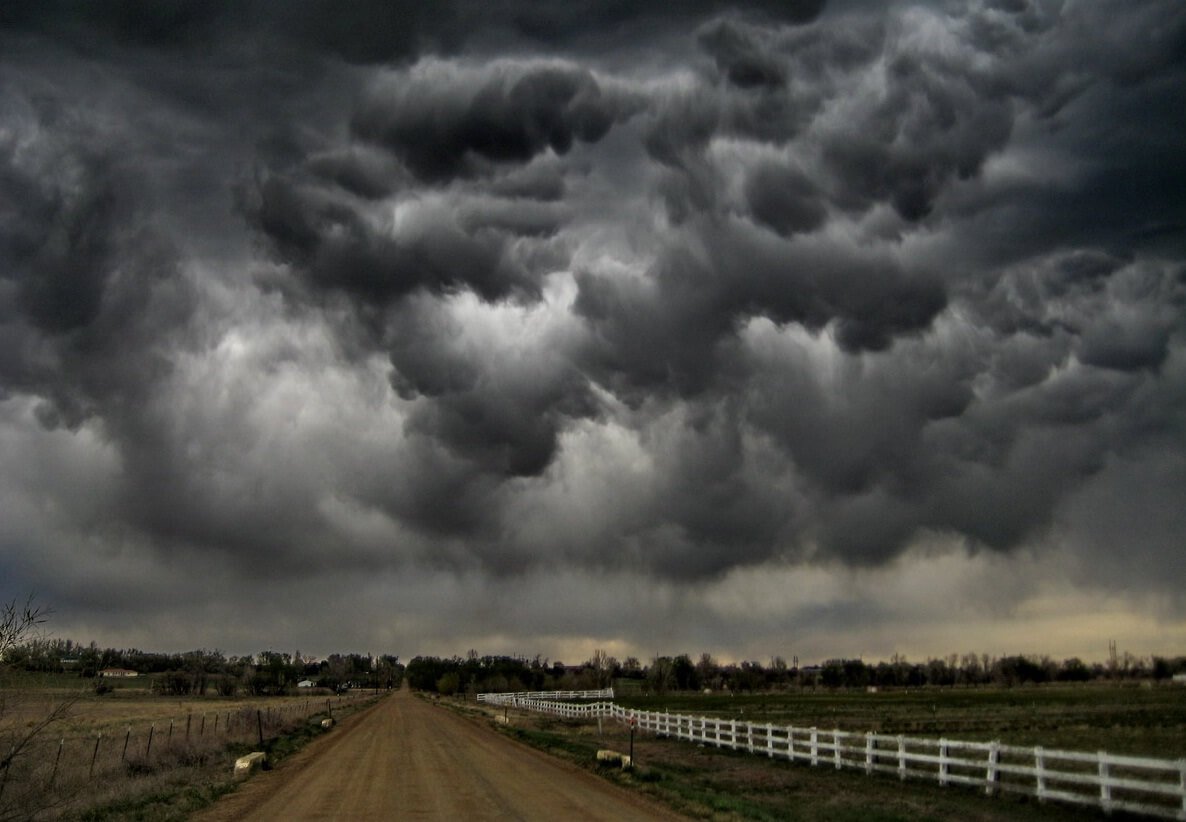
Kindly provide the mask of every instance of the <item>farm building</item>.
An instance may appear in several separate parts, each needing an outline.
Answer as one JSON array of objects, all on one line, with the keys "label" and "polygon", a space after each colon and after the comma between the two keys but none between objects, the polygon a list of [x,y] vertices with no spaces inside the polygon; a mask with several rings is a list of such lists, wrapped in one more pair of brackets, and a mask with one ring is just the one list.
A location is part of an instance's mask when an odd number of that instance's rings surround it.
[{"label": "farm building", "polygon": [[139,676],[138,671],[122,668],[108,668],[100,670],[98,675],[101,677],[116,678],[130,678]]}]

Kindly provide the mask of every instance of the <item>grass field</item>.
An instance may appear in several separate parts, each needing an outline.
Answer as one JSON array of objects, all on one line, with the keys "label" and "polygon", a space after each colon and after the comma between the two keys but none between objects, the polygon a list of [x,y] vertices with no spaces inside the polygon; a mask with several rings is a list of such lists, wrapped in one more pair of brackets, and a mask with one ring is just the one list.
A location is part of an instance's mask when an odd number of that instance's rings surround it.
[{"label": "grass field", "polygon": [[1007,744],[1087,751],[1105,750],[1115,753],[1171,758],[1186,757],[1186,688],[1180,686],[1142,687],[1138,685],[1089,684],[1085,685],[971,689],[955,688],[922,689],[869,693],[862,691],[813,691],[731,696],[727,694],[671,694],[664,696],[621,696],[615,701],[624,707],[831,729],[977,741],[998,740]]},{"label": "grass field", "polygon": [[[625,696],[614,700],[625,707],[812,727],[973,740],[999,739],[1005,743],[1172,758],[1186,757],[1186,689],[1091,685],[1079,687],[1027,687],[1011,689],[926,689],[891,692],[814,692],[742,695],[669,694],[664,696]],[[790,763],[637,733],[633,742],[638,770],[633,773],[604,770],[603,775],[643,791],[694,817],[717,820],[769,820],[789,818],[833,822],[848,820],[1021,820],[1126,819],[1124,814],[1113,815],[1010,795],[993,798],[975,790],[916,781]],[[508,734],[586,767],[593,767],[594,753],[602,747],[625,752],[630,744],[628,730],[606,721],[599,736],[596,724],[512,711]]]},{"label": "grass field", "polygon": [[13,764],[1,774],[0,818],[107,820],[180,820],[232,788],[231,767],[236,756],[260,748],[260,736],[272,759],[280,758],[320,732],[317,720],[331,712],[337,717],[366,702],[365,695],[348,698],[317,696],[255,698],[197,697],[179,699],[153,695],[144,679],[117,681],[113,692],[97,696],[91,684],[70,676],[6,676],[0,688],[0,744],[8,751],[52,715],[55,719],[24,744]]}]

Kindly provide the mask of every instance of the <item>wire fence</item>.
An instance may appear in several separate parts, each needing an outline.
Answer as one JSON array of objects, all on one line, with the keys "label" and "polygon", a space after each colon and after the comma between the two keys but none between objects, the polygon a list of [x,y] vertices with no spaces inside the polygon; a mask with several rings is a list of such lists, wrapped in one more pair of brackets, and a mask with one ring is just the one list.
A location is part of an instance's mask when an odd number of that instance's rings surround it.
[{"label": "wire fence", "polygon": [[54,811],[77,805],[81,797],[110,792],[115,783],[185,767],[203,766],[226,757],[237,747],[262,747],[317,715],[331,716],[367,695],[349,694],[330,698],[314,698],[277,705],[253,704],[241,705],[153,721],[141,721],[89,732],[51,733],[49,724],[39,730],[36,723],[11,725],[0,730],[0,820],[52,817]]}]

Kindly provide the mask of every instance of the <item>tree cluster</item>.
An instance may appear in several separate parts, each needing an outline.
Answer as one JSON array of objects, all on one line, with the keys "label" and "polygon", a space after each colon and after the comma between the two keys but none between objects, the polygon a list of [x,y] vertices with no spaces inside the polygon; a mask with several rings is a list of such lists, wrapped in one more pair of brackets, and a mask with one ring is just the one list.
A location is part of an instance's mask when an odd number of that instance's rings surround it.
[{"label": "tree cluster", "polygon": [[1097,680],[1167,680],[1177,673],[1186,673],[1186,657],[1139,658],[1126,653],[1103,663],[1087,663],[1075,657],[1057,661],[1048,656],[997,656],[969,653],[911,663],[898,654],[889,660],[870,664],[858,659],[831,659],[820,665],[798,667],[777,656],[765,664],[755,661],[721,664],[706,652],[694,661],[689,655],[655,656],[646,666],[632,656],[621,662],[599,650],[582,664],[572,666],[538,657],[480,656],[472,650],[466,658],[415,657],[408,665],[407,676],[412,687],[445,695],[508,691],[580,690],[606,687],[620,680],[633,680],[645,694],[703,690],[746,692],[800,688],[882,688],[980,686],[986,685],[1009,686],[1058,682],[1069,683]]},{"label": "tree cluster", "polygon": [[68,639],[33,638],[7,647],[5,663],[13,670],[52,673],[74,673],[83,678],[96,678],[106,669],[124,669],[148,677],[154,691],[169,696],[204,695],[211,692],[226,696],[242,693],[254,695],[277,695],[291,692],[301,680],[308,680],[318,687],[339,690],[350,688],[396,688],[402,681],[403,667],[394,655],[332,654],[323,660],[306,657],[298,651],[292,654],[268,650],[252,655],[227,655],[217,650],[196,650],[179,653],[160,653],[129,649],[100,648],[93,642],[83,645]]}]

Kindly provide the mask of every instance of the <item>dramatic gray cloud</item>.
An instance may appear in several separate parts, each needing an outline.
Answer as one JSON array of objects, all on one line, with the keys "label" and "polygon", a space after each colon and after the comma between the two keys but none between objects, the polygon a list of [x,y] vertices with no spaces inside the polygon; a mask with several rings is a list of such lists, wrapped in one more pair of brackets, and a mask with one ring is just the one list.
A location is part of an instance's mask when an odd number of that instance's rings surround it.
[{"label": "dramatic gray cloud", "polygon": [[[41,2],[0,6],[0,596],[35,591],[62,615],[62,630],[154,647],[365,646],[404,654],[482,649],[574,656],[602,644],[621,654],[704,649],[729,656],[1018,650],[1029,617],[1048,626],[1049,652],[1098,656],[1061,606],[1152,652],[1186,640],[1181,511],[1186,510],[1186,11],[1179,3],[931,2],[680,2],[656,12],[634,3],[501,3]],[[355,602],[347,625],[308,604]],[[945,608],[968,641],[953,650]],[[245,634],[233,610],[248,611],[259,627]],[[175,612],[200,614],[198,633]]]}]

